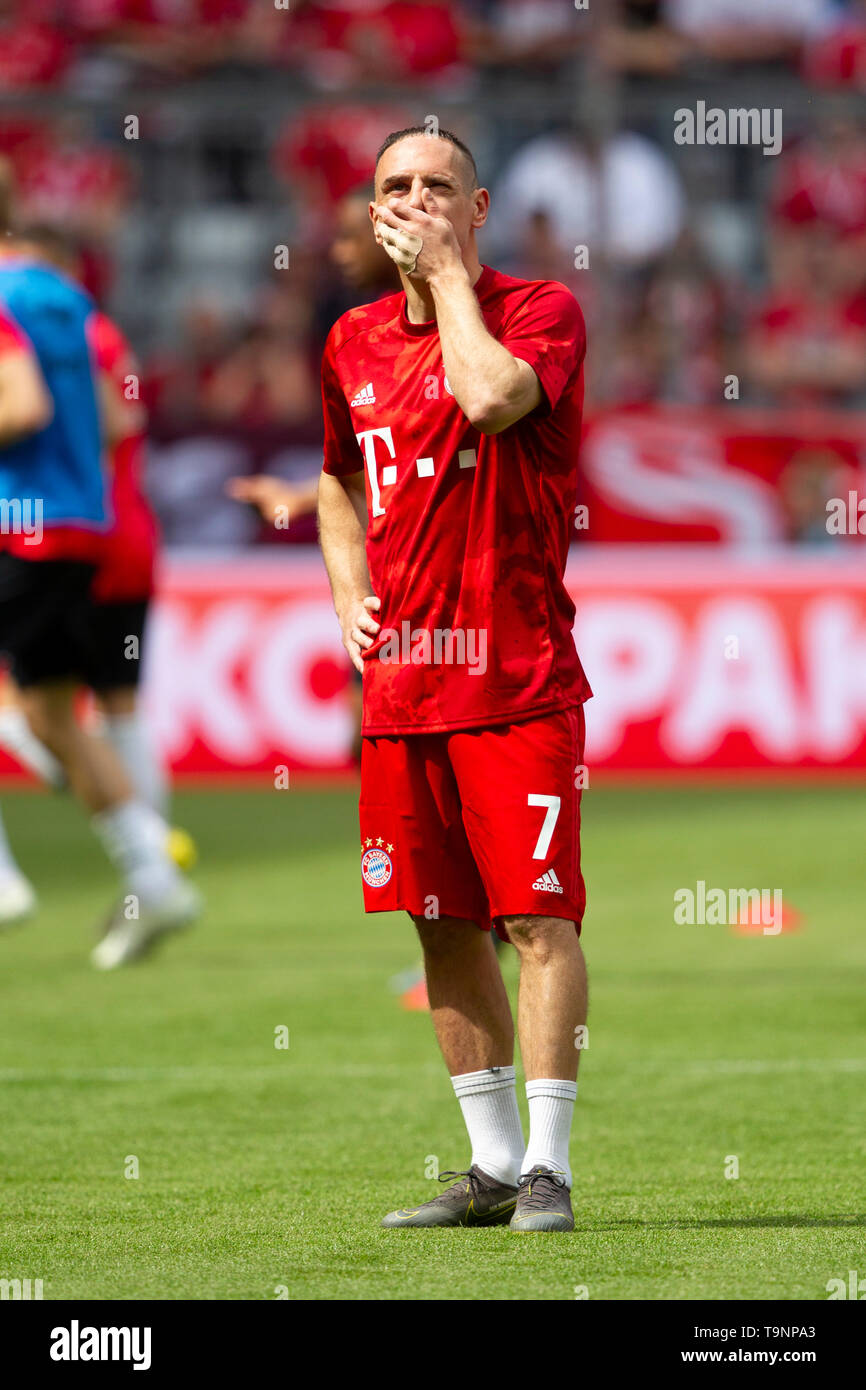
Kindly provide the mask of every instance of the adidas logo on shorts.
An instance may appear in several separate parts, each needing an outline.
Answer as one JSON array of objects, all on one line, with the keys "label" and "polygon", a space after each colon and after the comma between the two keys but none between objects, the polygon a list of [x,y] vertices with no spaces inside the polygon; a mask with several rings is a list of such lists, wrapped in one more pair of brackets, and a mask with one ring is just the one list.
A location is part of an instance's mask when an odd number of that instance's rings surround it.
[{"label": "adidas logo on shorts", "polygon": [[372,382],[368,382],[357,394],[350,402],[351,407],[374,404],[376,403],[376,399]]},{"label": "adidas logo on shorts", "polygon": [[559,894],[563,894],[564,890],[560,884],[554,869],[551,868],[532,884],[533,890],[546,891]]}]

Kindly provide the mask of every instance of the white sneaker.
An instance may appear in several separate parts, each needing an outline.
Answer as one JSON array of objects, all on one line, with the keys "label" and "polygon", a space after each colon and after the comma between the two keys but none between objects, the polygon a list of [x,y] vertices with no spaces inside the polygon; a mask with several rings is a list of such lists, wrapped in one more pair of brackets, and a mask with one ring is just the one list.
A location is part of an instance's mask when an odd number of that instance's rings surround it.
[{"label": "white sneaker", "polygon": [[31,883],[19,872],[14,871],[0,876],[0,928],[11,925],[33,914],[37,905],[36,893]]},{"label": "white sneaker", "polygon": [[139,918],[130,920],[115,916],[106,934],[91,953],[91,962],[98,970],[111,970],[138,959],[147,953],[162,935],[189,927],[201,913],[204,901],[198,889],[186,879],[179,879],[169,896],[159,904],[142,909]]}]

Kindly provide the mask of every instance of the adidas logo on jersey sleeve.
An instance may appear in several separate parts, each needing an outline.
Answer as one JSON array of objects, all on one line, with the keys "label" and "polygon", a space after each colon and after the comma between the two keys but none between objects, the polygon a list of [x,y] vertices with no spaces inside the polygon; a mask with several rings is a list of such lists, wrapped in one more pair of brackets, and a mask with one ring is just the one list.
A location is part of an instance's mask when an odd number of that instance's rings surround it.
[{"label": "adidas logo on jersey sleeve", "polygon": [[376,403],[376,398],[372,382],[368,382],[357,394],[350,402],[351,407],[366,405],[371,405]]},{"label": "adidas logo on jersey sleeve", "polygon": [[563,894],[564,891],[553,868],[546,872],[532,884],[532,890],[545,891],[559,894]]}]

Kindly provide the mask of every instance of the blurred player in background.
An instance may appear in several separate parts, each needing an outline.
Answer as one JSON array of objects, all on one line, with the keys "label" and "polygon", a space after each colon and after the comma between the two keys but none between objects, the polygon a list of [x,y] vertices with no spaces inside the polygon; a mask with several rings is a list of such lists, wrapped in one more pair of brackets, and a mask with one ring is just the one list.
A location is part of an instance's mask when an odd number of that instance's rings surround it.
[{"label": "blurred player in background", "polygon": [[11,524],[4,525],[0,553],[0,641],[30,729],[62,767],[71,789],[91,814],[93,827],[124,882],[126,901],[91,956],[97,968],[111,969],[143,954],[160,935],[189,924],[200,912],[199,892],[179,873],[168,852],[168,830],[162,818],[136,793],[113,747],[82,729],[74,707],[79,683],[92,677],[98,656],[91,644],[91,585],[104,554],[111,518],[103,460],[103,440],[113,447],[130,435],[129,421],[114,389],[94,370],[94,305],[69,277],[34,259],[26,242],[9,239],[3,248],[0,273],[0,494],[7,502]]},{"label": "blurred player in background", "polygon": [[[164,816],[169,808],[166,772],[150,743],[137,698],[145,624],[154,586],[154,570],[158,537],[156,520],[141,487],[147,415],[140,400],[140,372],[131,349],[119,328],[101,311],[95,310],[88,323],[90,343],[104,398],[112,400],[118,434],[111,451],[109,511],[112,520],[100,549],[99,564],[91,586],[90,627],[92,653],[87,665],[86,682],[98,696],[106,735],[123,761],[139,797]],[[28,253],[79,281],[80,269],[72,243],[53,227],[26,228],[18,238]]]},{"label": "blurred player in background", "polygon": [[[151,740],[138,695],[147,619],[154,591],[154,574],[158,543],[158,524],[142,487],[147,418],[140,396],[140,369],[131,348],[118,326],[103,311],[95,310],[88,324],[92,351],[104,398],[112,401],[118,435],[111,452],[110,485],[110,528],[106,533],[90,592],[89,627],[89,655],[84,678],[96,696],[105,734],[122,760],[138,797],[166,819],[169,809],[168,774]],[[26,229],[18,239],[29,253],[79,281],[80,268],[73,244],[57,229],[45,226]],[[190,868],[195,858],[195,848],[187,832],[173,827],[169,833],[169,850],[180,867]]]},{"label": "blurred player in background", "polygon": [[[156,521],[141,485],[144,458],[146,414],[139,398],[140,377],[133,353],[119,328],[103,312],[96,310],[87,324],[102,391],[116,402],[116,427],[122,431],[112,450],[110,477],[111,528],[106,534],[91,588],[85,680],[96,695],[100,731],[109,739],[124,764],[137,796],[165,819],[169,812],[169,791],[167,773],[151,741],[138,698],[146,620],[153,592],[158,532]],[[66,785],[62,766],[33,735],[10,681],[6,681],[0,713],[0,744],[39,778],[57,789]],[[21,251],[79,281],[81,266],[72,241],[51,225],[28,228],[16,238]],[[13,920],[35,908],[35,894],[20,874],[8,882],[5,902],[0,878],[0,920]],[[197,858],[194,843],[186,831],[174,826],[169,830],[168,849],[180,868],[191,868]],[[7,860],[13,862],[7,842]]]}]

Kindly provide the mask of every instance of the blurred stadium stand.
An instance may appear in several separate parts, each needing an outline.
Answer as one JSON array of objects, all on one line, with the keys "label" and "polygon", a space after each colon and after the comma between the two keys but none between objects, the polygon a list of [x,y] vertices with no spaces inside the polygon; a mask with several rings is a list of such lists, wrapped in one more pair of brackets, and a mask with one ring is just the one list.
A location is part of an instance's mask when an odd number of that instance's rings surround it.
[{"label": "blurred stadium stand", "polygon": [[[825,0],[622,0],[579,11],[571,0],[292,0],[290,7],[249,0],[0,0],[0,149],[15,170],[19,218],[59,224],[81,244],[88,284],[128,331],[143,360],[155,442],[150,482],[169,545],[247,545],[270,536],[222,492],[226,475],[263,467],[294,478],[315,467],[318,436],[318,353],[339,285],[325,250],[339,197],[368,181],[374,152],[388,129],[434,116],[470,141],[495,203],[481,254],[512,273],[563,279],[575,290],[589,322],[588,412],[689,407],[687,438],[709,438],[720,464],[767,474],[767,448],[754,444],[751,465],[725,439],[774,435],[765,413],[777,409],[783,435],[792,410],[858,412],[866,401],[866,3]],[[674,112],[702,101],[723,109],[760,106],[784,111],[784,151],[774,158],[754,146],[677,145]],[[861,427],[843,427],[827,417],[798,427],[814,476],[799,488],[799,504],[815,514],[775,526],[776,538],[805,539],[839,467],[862,472]],[[653,517],[624,531],[623,538],[652,538]],[[274,271],[274,248],[284,243],[290,250],[290,269]],[[575,269],[575,247],[587,245],[590,268]],[[752,426],[733,417],[758,407],[765,414]],[[738,400],[723,394],[728,375],[739,378]],[[701,538],[736,538],[714,522]],[[290,541],[310,540],[310,528],[294,527]]]}]

